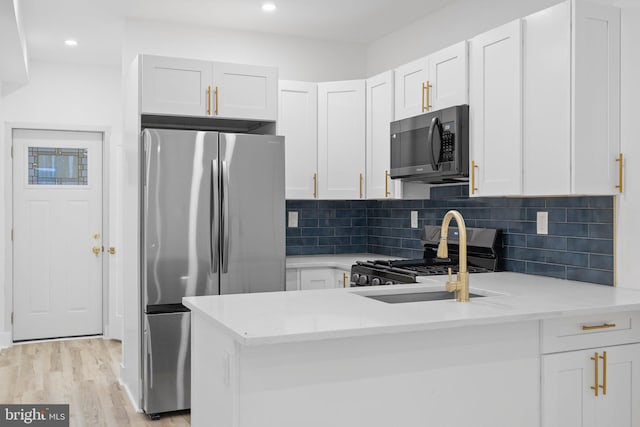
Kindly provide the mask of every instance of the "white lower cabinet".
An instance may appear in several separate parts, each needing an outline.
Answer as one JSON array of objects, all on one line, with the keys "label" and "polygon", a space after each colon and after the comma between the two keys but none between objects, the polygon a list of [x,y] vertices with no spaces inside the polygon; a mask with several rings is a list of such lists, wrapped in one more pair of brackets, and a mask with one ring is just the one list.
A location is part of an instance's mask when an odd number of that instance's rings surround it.
[{"label": "white lower cabinet", "polygon": [[335,287],[340,288],[345,288],[350,287],[350,270],[346,270],[335,268],[334,271],[334,281]]},{"label": "white lower cabinet", "polygon": [[338,268],[332,268],[326,267],[324,268],[312,268],[290,269],[286,269],[286,290],[305,290],[322,289],[345,288],[350,286],[350,270],[345,270]]},{"label": "white lower cabinet", "polygon": [[640,427],[640,344],[631,344],[546,355],[542,357],[542,415],[543,427]]}]

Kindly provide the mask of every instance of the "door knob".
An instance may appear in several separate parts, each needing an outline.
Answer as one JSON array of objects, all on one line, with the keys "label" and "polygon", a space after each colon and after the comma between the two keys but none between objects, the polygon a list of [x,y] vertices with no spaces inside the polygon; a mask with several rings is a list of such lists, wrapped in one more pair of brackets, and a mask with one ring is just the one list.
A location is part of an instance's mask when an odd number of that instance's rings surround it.
[{"label": "door knob", "polygon": [[114,247],[109,247],[109,248],[108,252],[113,255],[114,254],[116,253],[116,248]]},{"label": "door knob", "polygon": [[100,252],[100,248],[99,246],[95,246],[92,248],[92,252],[97,256],[98,256]]}]

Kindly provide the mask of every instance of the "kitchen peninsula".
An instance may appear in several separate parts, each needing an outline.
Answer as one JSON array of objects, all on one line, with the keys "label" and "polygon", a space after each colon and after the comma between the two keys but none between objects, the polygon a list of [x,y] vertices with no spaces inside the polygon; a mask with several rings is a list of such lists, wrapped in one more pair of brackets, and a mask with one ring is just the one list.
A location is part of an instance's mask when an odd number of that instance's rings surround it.
[{"label": "kitchen peninsula", "polygon": [[[471,301],[464,303],[453,300],[390,303],[379,300],[382,294],[418,293],[444,290],[445,277],[422,278],[418,284],[343,289],[197,297],[184,298],[184,304],[192,310],[192,426],[215,425],[235,427],[418,426],[520,426],[559,426],[568,420],[590,416],[612,421],[606,425],[638,425],[640,418],[640,343],[640,292],[514,273],[488,273],[470,275]],[[564,403],[558,403],[558,393],[564,393]],[[594,365],[601,367],[594,379]],[[568,363],[580,359],[574,368]]]}]

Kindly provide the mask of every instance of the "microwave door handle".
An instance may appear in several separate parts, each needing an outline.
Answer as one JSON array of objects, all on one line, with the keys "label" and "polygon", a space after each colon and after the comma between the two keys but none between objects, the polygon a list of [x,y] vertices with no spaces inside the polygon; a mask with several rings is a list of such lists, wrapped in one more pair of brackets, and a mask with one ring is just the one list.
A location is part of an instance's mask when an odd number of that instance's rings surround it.
[{"label": "microwave door handle", "polygon": [[[441,124],[439,119],[436,115],[432,120],[429,128],[428,137],[428,143],[431,148],[431,150],[433,161],[433,170],[438,170],[439,169],[441,149],[442,139],[442,131]],[[436,154],[434,140],[434,129],[437,129],[439,138],[438,145],[438,149]]]}]

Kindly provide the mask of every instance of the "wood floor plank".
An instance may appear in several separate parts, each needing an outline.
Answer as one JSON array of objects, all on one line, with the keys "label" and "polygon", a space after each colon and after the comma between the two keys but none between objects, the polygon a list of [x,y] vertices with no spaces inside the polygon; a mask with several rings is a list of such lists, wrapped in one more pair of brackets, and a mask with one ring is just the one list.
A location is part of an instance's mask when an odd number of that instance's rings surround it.
[{"label": "wood floor plank", "polygon": [[94,338],[88,339],[67,340],[21,344],[0,351],[0,403],[48,404],[65,403],[70,404],[70,426],[85,427],[89,426],[126,427],[183,427],[190,426],[190,416],[188,412],[176,413],[165,415],[158,421],[151,421],[146,415],[135,412],[124,389],[118,381],[121,357],[121,343],[117,341]]}]

